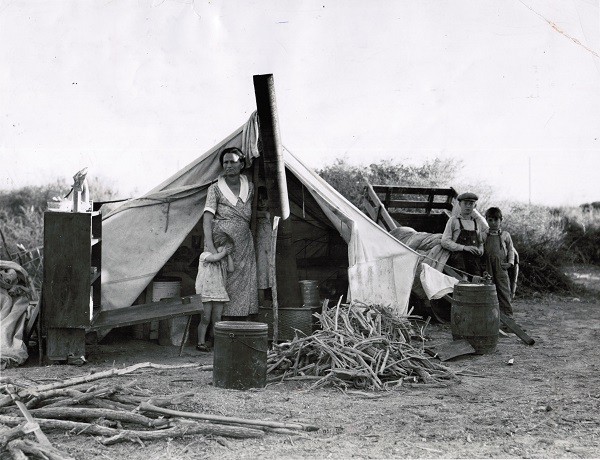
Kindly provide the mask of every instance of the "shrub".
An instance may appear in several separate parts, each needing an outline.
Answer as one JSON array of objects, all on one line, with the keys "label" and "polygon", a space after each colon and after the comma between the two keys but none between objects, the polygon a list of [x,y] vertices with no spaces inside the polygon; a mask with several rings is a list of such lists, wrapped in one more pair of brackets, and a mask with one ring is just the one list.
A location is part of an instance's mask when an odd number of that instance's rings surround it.
[{"label": "shrub", "polygon": [[[68,194],[71,187],[63,180],[57,180],[54,182],[40,186],[29,186],[7,191],[0,191],[0,258],[13,261],[21,264],[31,277],[36,288],[40,288],[42,283],[43,231],[43,215],[48,203],[54,196],[63,197]],[[93,178],[89,182],[90,193],[92,198],[98,201],[115,199],[117,192],[109,185],[97,178]]]},{"label": "shrub", "polygon": [[378,163],[367,165],[350,165],[345,159],[337,158],[332,165],[326,166],[316,172],[352,203],[360,209],[361,207],[364,188],[368,183],[375,185],[391,185],[437,187],[449,187],[462,164],[459,160],[449,159],[437,159],[426,161],[422,166],[405,165],[389,160],[382,160]]},{"label": "shrub", "polygon": [[573,263],[600,264],[600,209],[599,202],[593,202],[589,207],[581,206],[577,208],[559,208],[556,212],[562,223],[566,235],[565,237],[566,255]]},{"label": "shrub", "polygon": [[[526,295],[535,292],[549,292],[560,293],[570,292],[573,288],[572,282],[563,272],[562,265],[579,252],[600,258],[600,219],[587,220],[580,216],[583,211],[576,217],[542,206],[530,206],[514,203],[505,203],[500,206],[505,213],[504,226],[511,234],[516,248],[520,256],[519,294]],[[406,166],[389,161],[384,161],[366,166],[352,166],[342,159],[337,159],[333,165],[322,168],[318,173],[343,195],[360,208],[362,200],[363,190],[367,182],[372,184],[435,187],[448,187],[453,185],[455,177],[462,167],[460,161],[435,159],[420,166]],[[480,195],[478,206],[482,214],[489,205],[497,205],[492,201],[493,191],[485,184],[463,184],[461,190],[472,190]],[[579,224],[583,218],[583,225]]]},{"label": "shrub", "polygon": [[546,292],[563,293],[571,291],[573,287],[571,280],[565,275],[562,266],[564,262],[565,233],[560,220],[549,208],[542,206],[530,206],[512,203],[505,206],[503,226],[511,235],[520,259],[520,275],[519,282],[521,289],[521,294],[529,294],[535,292]]}]

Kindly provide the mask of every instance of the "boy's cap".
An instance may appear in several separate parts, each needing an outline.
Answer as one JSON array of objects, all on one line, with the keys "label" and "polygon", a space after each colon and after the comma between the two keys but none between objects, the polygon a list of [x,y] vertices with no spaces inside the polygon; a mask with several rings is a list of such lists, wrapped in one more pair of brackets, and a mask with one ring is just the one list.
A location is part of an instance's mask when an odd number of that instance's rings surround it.
[{"label": "boy's cap", "polygon": [[459,195],[458,194],[457,200],[460,201],[478,201],[478,196],[475,194],[471,192],[466,192]]}]

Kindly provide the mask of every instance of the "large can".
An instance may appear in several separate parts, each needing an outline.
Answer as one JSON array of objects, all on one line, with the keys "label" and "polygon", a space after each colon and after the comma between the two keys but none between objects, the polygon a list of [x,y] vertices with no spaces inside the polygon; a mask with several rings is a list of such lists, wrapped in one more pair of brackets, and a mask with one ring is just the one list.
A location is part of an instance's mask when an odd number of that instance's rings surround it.
[{"label": "large can", "polygon": [[268,327],[266,323],[231,321],[222,321],[216,323],[214,327],[213,382],[215,387],[244,390],[252,388],[262,388],[266,386],[268,340],[267,337]]}]

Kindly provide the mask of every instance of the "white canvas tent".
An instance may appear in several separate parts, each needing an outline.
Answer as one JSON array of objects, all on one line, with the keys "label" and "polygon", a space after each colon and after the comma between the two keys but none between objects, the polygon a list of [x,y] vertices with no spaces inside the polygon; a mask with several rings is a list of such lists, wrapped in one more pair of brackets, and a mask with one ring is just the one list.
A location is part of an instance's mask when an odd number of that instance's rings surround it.
[{"label": "white canvas tent", "polygon": [[[216,146],[142,197],[130,200],[109,212],[103,217],[102,308],[109,310],[132,305],[201,219],[208,186],[217,179],[220,172],[219,153],[226,147],[237,146],[247,153],[250,160],[258,156],[258,131],[256,117],[254,113],[249,121]],[[344,245],[348,286],[348,299],[393,306],[400,315],[406,312],[419,255],[401,243],[369,219],[293,154],[284,149],[284,156],[292,213],[294,244],[299,248],[296,253],[309,254],[313,260],[332,258],[326,252],[336,238]]]}]

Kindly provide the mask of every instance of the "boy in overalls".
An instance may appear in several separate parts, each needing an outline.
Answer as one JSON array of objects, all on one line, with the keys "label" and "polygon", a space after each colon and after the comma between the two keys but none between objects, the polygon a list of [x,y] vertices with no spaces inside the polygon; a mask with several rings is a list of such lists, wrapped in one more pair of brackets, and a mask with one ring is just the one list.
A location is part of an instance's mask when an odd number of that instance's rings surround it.
[{"label": "boy in overalls", "polygon": [[515,262],[515,253],[513,243],[510,234],[501,228],[502,220],[502,213],[500,209],[496,207],[491,207],[485,212],[485,218],[490,228],[483,232],[484,250],[484,256],[486,267],[486,271],[491,275],[496,288],[500,311],[510,317],[514,316],[511,301],[511,292],[510,279],[508,270],[514,266]]},{"label": "boy in overalls", "polygon": [[452,252],[446,264],[451,267],[459,270],[459,274],[466,280],[471,280],[473,276],[482,276],[483,270],[482,261],[482,257],[484,250],[483,245],[482,232],[487,230],[488,226],[487,223],[479,213],[474,212],[478,198],[474,193],[468,192],[459,195],[457,198],[460,206],[460,212],[459,216],[452,216],[448,221],[442,235],[441,244],[443,248]]}]

